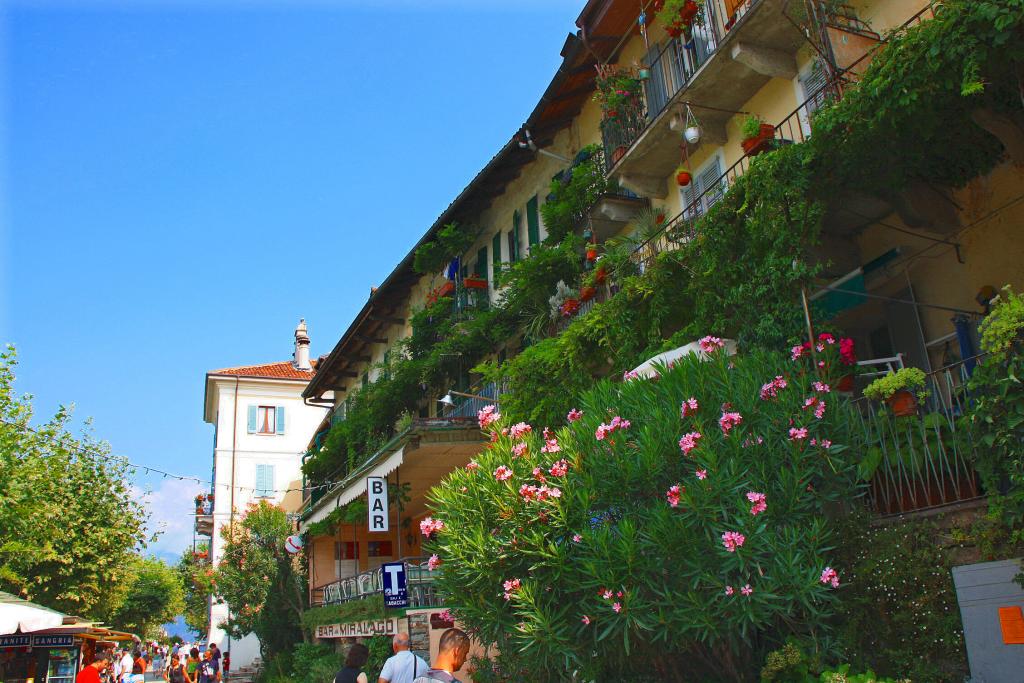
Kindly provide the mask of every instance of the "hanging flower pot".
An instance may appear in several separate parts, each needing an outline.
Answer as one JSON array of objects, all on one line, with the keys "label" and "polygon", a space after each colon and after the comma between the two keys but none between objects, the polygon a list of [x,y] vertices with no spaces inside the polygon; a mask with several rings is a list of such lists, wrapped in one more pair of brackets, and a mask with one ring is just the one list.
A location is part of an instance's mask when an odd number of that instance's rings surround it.
[{"label": "hanging flower pot", "polygon": [[445,282],[442,286],[437,289],[437,298],[449,296],[455,291],[455,283],[449,280]]},{"label": "hanging flower pot", "polygon": [[585,286],[581,288],[580,297],[580,301],[584,302],[588,301],[592,299],[596,296],[596,288],[592,286]]},{"label": "hanging flower pot", "polygon": [[468,277],[464,278],[463,283],[466,288],[471,289],[486,290],[488,286],[487,280],[483,278],[474,276],[475,277]]},{"label": "hanging flower pot", "polygon": [[918,403],[916,398],[913,393],[907,390],[898,390],[885,400],[896,417],[905,417],[917,415],[918,410]]},{"label": "hanging flower pot", "polygon": [[596,284],[600,285],[605,283],[607,275],[604,265],[598,267],[594,275],[594,280]]},{"label": "hanging flower pot", "polygon": [[637,77],[641,80],[648,80],[650,77],[650,69],[645,67],[639,69]]},{"label": "hanging flower pot", "polygon": [[596,247],[588,247],[586,251],[586,261],[591,262],[596,261],[598,254]]},{"label": "hanging flower pot", "polygon": [[681,168],[677,170],[676,179],[678,186],[682,187],[686,187],[690,184],[692,180],[692,176],[690,172],[685,169]]},{"label": "hanging flower pot", "polygon": [[692,0],[688,0],[679,11],[679,19],[682,23],[687,25],[692,24],[699,10],[697,3]]}]

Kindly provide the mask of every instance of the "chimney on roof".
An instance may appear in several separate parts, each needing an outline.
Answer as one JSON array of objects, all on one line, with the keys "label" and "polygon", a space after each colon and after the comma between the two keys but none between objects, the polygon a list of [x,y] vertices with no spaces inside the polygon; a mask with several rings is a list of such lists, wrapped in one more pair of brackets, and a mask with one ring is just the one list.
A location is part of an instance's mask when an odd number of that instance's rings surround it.
[{"label": "chimney on roof", "polygon": [[307,327],[304,319],[300,319],[299,323],[295,330],[295,347],[293,364],[297,369],[307,371],[311,370],[309,353],[310,339],[307,332]]}]

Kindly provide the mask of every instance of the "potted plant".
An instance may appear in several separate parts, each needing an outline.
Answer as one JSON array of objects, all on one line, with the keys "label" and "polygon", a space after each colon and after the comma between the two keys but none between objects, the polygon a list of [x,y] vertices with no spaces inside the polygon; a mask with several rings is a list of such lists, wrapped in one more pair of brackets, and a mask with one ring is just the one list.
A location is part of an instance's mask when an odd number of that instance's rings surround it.
[{"label": "potted plant", "polygon": [[683,167],[678,167],[676,174],[676,178],[678,186],[685,187],[690,184],[692,180],[692,176],[690,172]]},{"label": "potted plant", "polygon": [[442,297],[450,296],[455,290],[455,284],[452,280],[448,280],[436,290],[436,295],[435,299],[444,298]]},{"label": "potted plant", "polygon": [[774,138],[775,128],[756,115],[749,115],[742,124],[741,133],[743,137],[741,144],[744,150],[748,155],[755,156],[770,149]]},{"label": "potted plant", "polygon": [[591,285],[584,285],[580,291],[580,301],[584,302],[588,301],[592,299],[596,296],[596,288]]},{"label": "potted plant", "polygon": [[656,20],[664,25],[667,33],[675,39],[688,32],[695,23],[699,25],[703,25],[703,18],[701,13],[705,0],[666,0],[656,14]]},{"label": "potted plant", "polygon": [[563,317],[571,317],[579,310],[580,304],[580,300],[573,297],[571,297],[566,299],[561,305],[561,313]]},{"label": "potted plant", "polygon": [[586,251],[586,259],[588,262],[592,262],[596,261],[598,254],[597,248],[596,244],[588,244]]},{"label": "potted plant", "polygon": [[596,88],[594,98],[599,104],[606,119],[614,119],[631,111],[638,111],[640,107],[640,97],[642,93],[641,79],[631,70],[612,66],[598,66],[598,74],[595,82]]},{"label": "potted plant", "polygon": [[486,290],[488,287],[487,279],[475,274],[473,276],[469,276],[463,279],[463,284],[466,288],[471,289]]},{"label": "potted plant", "polygon": [[864,396],[872,400],[886,401],[895,416],[901,417],[917,415],[918,403],[928,396],[928,392],[924,390],[925,382],[925,375],[923,371],[917,368],[903,368],[895,372],[891,372],[871,382],[864,390]]}]

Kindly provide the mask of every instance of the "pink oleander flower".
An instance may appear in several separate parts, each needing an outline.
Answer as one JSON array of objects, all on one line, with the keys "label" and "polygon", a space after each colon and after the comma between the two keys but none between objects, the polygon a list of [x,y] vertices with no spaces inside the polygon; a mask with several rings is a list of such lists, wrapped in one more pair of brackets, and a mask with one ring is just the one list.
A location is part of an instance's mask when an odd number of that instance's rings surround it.
[{"label": "pink oleander flower", "polygon": [[428,570],[433,571],[439,568],[442,564],[442,560],[434,553],[428,560]]},{"label": "pink oleander flower", "polygon": [[723,340],[717,337],[708,335],[702,338],[698,341],[699,346],[702,352],[706,354],[710,354],[724,347],[725,345]]},{"label": "pink oleander flower", "polygon": [[543,469],[539,466],[532,469],[532,476],[540,481],[546,481],[546,476]]},{"label": "pink oleander flower", "polygon": [[581,619],[582,623],[588,626],[591,622],[591,618],[587,615],[583,615]]},{"label": "pink oleander flower", "polygon": [[831,447],[832,443],[830,440],[826,439],[821,439],[819,443],[820,446],[825,449],[829,449]]},{"label": "pink oleander flower", "polygon": [[470,461],[465,467],[466,470],[470,471],[474,471],[478,470],[480,466],[477,462],[473,461]]},{"label": "pink oleander flower", "polygon": [[578,543],[582,542],[582,536],[578,534],[574,534],[572,538],[573,542]]},{"label": "pink oleander flower", "polygon": [[520,438],[526,434],[532,432],[532,426],[524,422],[520,422],[510,428],[510,436],[514,439]]},{"label": "pink oleander flower", "polygon": [[701,432],[691,432],[684,435],[681,438],[679,442],[679,447],[685,455],[689,455],[689,453],[697,447],[697,443],[702,437]]},{"label": "pink oleander flower", "polygon": [[822,393],[829,393],[831,389],[829,385],[820,381],[815,381],[812,385],[815,391]]},{"label": "pink oleander flower", "polygon": [[747,499],[753,504],[750,510],[751,515],[755,516],[767,509],[766,498],[766,494],[752,491],[746,494]]},{"label": "pink oleander flower", "polygon": [[537,486],[526,484],[522,484],[519,490],[519,494],[527,501],[530,501],[536,499],[538,490]]},{"label": "pink oleander flower", "polygon": [[478,421],[481,429],[485,429],[498,420],[502,417],[497,411],[497,405],[487,405],[478,412]]},{"label": "pink oleander flower", "polygon": [[840,347],[840,362],[846,365],[856,365],[856,355],[854,349],[854,340],[850,338],[842,338],[839,343]]},{"label": "pink oleander flower", "polygon": [[514,593],[518,592],[521,586],[521,581],[517,578],[509,580],[503,582],[504,594],[504,600],[509,601]]},{"label": "pink oleander flower", "polygon": [[808,436],[808,429],[800,427],[802,428],[790,428],[789,433],[789,439],[795,441],[806,439]]},{"label": "pink oleander flower", "polygon": [[562,477],[566,475],[568,470],[568,462],[564,459],[562,459],[553,463],[549,471],[552,476],[558,477]]},{"label": "pink oleander flower", "polygon": [[724,435],[728,436],[728,435],[732,428],[741,423],[743,419],[741,414],[737,412],[723,412],[723,413],[719,420],[720,426]]},{"label": "pink oleander flower", "polygon": [[726,585],[725,587],[725,591],[724,591],[726,596],[731,596],[734,594],[734,590],[732,586],[730,585]]},{"label": "pink oleander flower", "polygon": [[445,528],[444,522],[440,520],[436,520],[428,516],[423,519],[420,523],[420,527],[421,533],[425,536],[430,537],[434,534],[441,531]]},{"label": "pink oleander flower", "polygon": [[695,413],[699,409],[699,405],[697,399],[693,397],[691,397],[684,401],[681,406],[681,417],[684,418]]},{"label": "pink oleander flower", "polygon": [[514,457],[522,457],[528,450],[529,445],[525,442],[518,442],[513,446],[512,451]]},{"label": "pink oleander flower", "polygon": [[791,359],[796,360],[802,357],[805,351],[805,347],[801,345],[796,345],[791,348]]},{"label": "pink oleander flower", "polygon": [[777,397],[779,391],[785,389],[788,385],[788,384],[784,377],[780,375],[769,382],[761,386],[760,395],[761,400],[766,400]]},{"label": "pink oleander flower", "polygon": [[812,396],[807,398],[806,398],[802,407],[805,410],[817,404],[819,400],[816,396]]},{"label": "pink oleander flower", "polygon": [[501,465],[494,471],[494,475],[495,479],[499,481],[503,481],[511,478],[513,473],[511,469],[505,465]]},{"label": "pink oleander flower", "polygon": [[681,488],[678,484],[670,487],[666,493],[666,498],[671,507],[678,507],[680,500]]},{"label": "pink oleander flower", "polygon": [[583,416],[583,412],[574,408],[575,409],[571,409],[567,415],[567,421],[571,423],[580,420]]},{"label": "pink oleander flower", "polygon": [[740,590],[743,596],[748,596],[752,594],[753,590],[750,584],[745,584]]},{"label": "pink oleander flower", "polygon": [[835,336],[828,332],[824,332],[818,335],[819,342],[825,342],[830,345],[836,344]]},{"label": "pink oleander flower", "polygon": [[617,612],[615,613],[620,613],[622,608],[621,604],[618,602],[614,602],[612,606],[613,611]]},{"label": "pink oleander flower", "polygon": [[541,449],[541,453],[553,453],[560,452],[561,449],[556,439],[552,438],[545,441],[545,445]]},{"label": "pink oleander flower", "polygon": [[728,552],[735,552],[737,548],[742,546],[745,541],[745,536],[737,532],[731,531],[727,531],[722,536],[723,544]]},{"label": "pink oleander flower", "polygon": [[630,381],[639,378],[639,374],[634,371],[628,370],[623,373],[623,381]]},{"label": "pink oleander flower", "polygon": [[838,588],[840,585],[838,574],[833,568],[826,566],[823,571],[820,577],[820,582],[824,584],[829,584],[834,588]]},{"label": "pink oleander flower", "polygon": [[544,501],[550,498],[556,499],[561,497],[561,490],[556,487],[549,487],[543,484],[537,491],[537,499],[540,501]]},{"label": "pink oleander flower", "polygon": [[824,416],[826,408],[826,404],[824,401],[820,401],[814,410],[814,414],[817,419],[821,420]]},{"label": "pink oleander flower", "polygon": [[605,589],[601,594],[602,597],[607,600],[611,599],[614,595],[612,591],[610,590]]},{"label": "pink oleander flower", "polygon": [[631,425],[630,421],[623,419],[616,415],[608,424],[600,424],[595,433],[595,438],[600,441],[605,439],[610,434],[621,429],[628,429]]},{"label": "pink oleander flower", "polygon": [[705,480],[707,476],[707,470],[705,469],[698,469],[695,473],[697,478],[700,480]]}]

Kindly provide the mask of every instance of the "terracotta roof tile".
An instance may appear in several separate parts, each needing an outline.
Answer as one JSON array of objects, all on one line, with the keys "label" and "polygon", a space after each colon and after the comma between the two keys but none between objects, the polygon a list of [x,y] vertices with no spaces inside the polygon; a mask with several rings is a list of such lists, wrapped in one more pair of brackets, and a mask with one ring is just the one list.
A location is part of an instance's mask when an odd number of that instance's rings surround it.
[{"label": "terracotta roof tile", "polygon": [[208,375],[221,375],[276,379],[293,379],[310,380],[315,376],[318,360],[312,360],[313,369],[309,371],[298,370],[291,361],[225,368],[210,371]]}]

